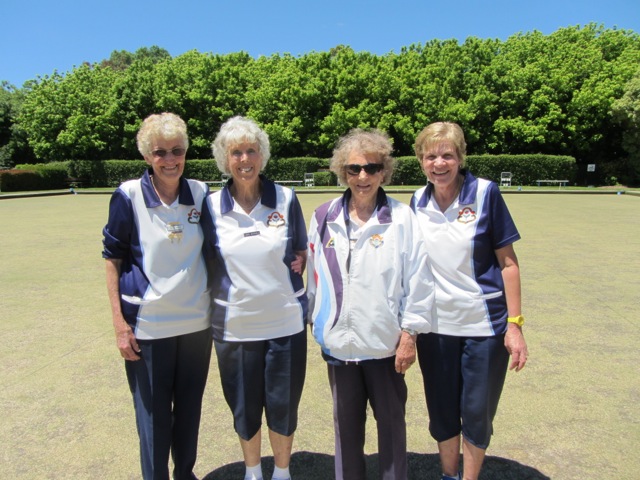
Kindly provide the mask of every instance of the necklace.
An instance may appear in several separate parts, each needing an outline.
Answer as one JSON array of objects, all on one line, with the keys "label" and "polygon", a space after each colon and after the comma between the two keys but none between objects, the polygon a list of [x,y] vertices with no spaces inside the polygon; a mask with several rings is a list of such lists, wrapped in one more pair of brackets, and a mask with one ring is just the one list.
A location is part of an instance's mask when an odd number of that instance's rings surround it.
[{"label": "necklace", "polygon": [[175,201],[178,196],[178,189],[176,188],[170,195],[166,194],[159,188],[155,181],[154,175],[150,175],[151,182],[154,189],[159,198],[165,203],[169,205]]},{"label": "necklace", "polygon": [[231,187],[230,192],[234,200],[246,213],[250,213],[256,206],[260,202],[261,198],[261,187],[247,189],[247,187],[241,190],[235,184]]},{"label": "necklace", "polygon": [[260,201],[262,197],[258,196],[257,199],[248,201],[239,199],[234,197],[234,199],[241,207],[246,213],[250,213]]}]

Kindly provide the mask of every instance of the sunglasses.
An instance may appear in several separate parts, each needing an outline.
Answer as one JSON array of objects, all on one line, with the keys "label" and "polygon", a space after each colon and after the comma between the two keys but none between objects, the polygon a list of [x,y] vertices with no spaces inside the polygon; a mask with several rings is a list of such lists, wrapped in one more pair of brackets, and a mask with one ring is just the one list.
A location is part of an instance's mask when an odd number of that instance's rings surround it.
[{"label": "sunglasses", "polygon": [[346,172],[350,175],[354,176],[359,175],[363,169],[368,175],[373,175],[380,172],[384,169],[384,165],[380,163],[369,163],[364,165],[356,164],[349,164],[345,166]]},{"label": "sunglasses", "polygon": [[172,156],[179,157],[185,155],[186,151],[186,149],[177,147],[170,150],[161,149],[155,150],[151,152],[154,157],[164,158],[168,153],[170,153],[174,155]]}]

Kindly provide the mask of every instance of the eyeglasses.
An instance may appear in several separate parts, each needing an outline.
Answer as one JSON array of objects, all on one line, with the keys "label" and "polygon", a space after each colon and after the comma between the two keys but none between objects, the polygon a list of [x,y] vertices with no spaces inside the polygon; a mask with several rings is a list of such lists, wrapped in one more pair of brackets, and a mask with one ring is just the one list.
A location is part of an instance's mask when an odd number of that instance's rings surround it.
[{"label": "eyeglasses", "polygon": [[173,156],[178,157],[185,155],[186,151],[186,149],[177,147],[170,150],[160,149],[154,150],[150,153],[155,157],[163,158],[169,153],[173,154]]},{"label": "eyeglasses", "polygon": [[363,169],[368,175],[373,175],[380,172],[384,169],[384,165],[380,163],[369,163],[364,165],[356,164],[349,164],[345,166],[346,172],[350,175],[354,176],[359,175]]}]

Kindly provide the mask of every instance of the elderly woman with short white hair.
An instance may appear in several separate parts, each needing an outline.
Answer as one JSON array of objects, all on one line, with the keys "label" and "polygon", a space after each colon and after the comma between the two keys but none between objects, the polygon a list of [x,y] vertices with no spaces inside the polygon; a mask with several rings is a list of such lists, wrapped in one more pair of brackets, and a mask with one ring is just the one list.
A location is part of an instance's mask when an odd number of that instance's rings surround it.
[{"label": "elderly woman with short white hair", "polygon": [[245,480],[262,479],[261,456],[261,427],[264,412],[275,464],[273,479],[290,479],[289,466],[294,434],[297,427],[298,408],[305,378],[307,346],[306,327],[307,299],[302,276],[306,261],[307,235],[301,208],[294,191],[268,180],[262,173],[270,157],[270,146],[267,134],[252,120],[242,117],[233,117],[223,124],[212,146],[219,170],[232,176],[227,184],[208,198],[203,213],[203,225],[211,288],[213,337],[224,396],[234,416],[234,427],[239,437],[246,468]]},{"label": "elderly woman with short white hair", "polygon": [[173,479],[192,480],[196,458],[202,399],[206,383],[211,353],[209,306],[205,264],[202,256],[203,234],[199,224],[201,210],[208,188],[205,183],[184,178],[185,158],[189,144],[186,123],[174,113],[149,115],[143,122],[137,136],[138,149],[149,166],[140,179],[126,181],[112,194],[108,221],[103,231],[103,256],[106,260],[107,285],[118,349],[125,362],[125,369],[134,402],[143,479],[169,479],[169,454],[173,459]]}]

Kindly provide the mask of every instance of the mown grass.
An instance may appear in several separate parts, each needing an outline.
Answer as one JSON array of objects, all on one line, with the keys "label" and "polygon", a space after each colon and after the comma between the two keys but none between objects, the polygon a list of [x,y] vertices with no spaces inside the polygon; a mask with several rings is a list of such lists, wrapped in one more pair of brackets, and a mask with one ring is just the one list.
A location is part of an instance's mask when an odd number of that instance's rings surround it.
[{"label": "mown grass", "polygon": [[[606,476],[619,479],[634,479],[640,466],[634,447],[640,444],[640,388],[638,383],[640,302],[637,254],[640,250],[640,222],[636,219],[640,199],[627,195],[540,195],[505,195],[523,238],[516,246],[522,269],[525,325],[531,356],[525,371],[508,376],[495,425],[495,432],[482,479],[582,479]],[[0,467],[4,478],[134,479],[140,477],[133,409],[121,361],[114,344],[101,257],[101,231],[107,216],[109,195],[70,195],[0,200],[0,241],[1,249],[0,341],[0,436],[3,440]],[[291,468],[296,480],[333,479],[333,430],[330,395],[325,368],[315,345],[310,341],[308,372]],[[210,480],[242,478],[241,454],[228,410],[221,393],[214,359],[206,393],[197,474]],[[427,415],[417,367],[407,373],[410,396],[407,408],[410,479],[440,478],[436,449],[427,431]],[[376,446],[374,420],[369,419],[367,447],[370,478],[375,478]],[[307,194],[299,196],[308,220],[314,208],[335,194]],[[263,446],[266,479],[272,466],[270,449]],[[411,191],[393,195],[407,202]]]}]

